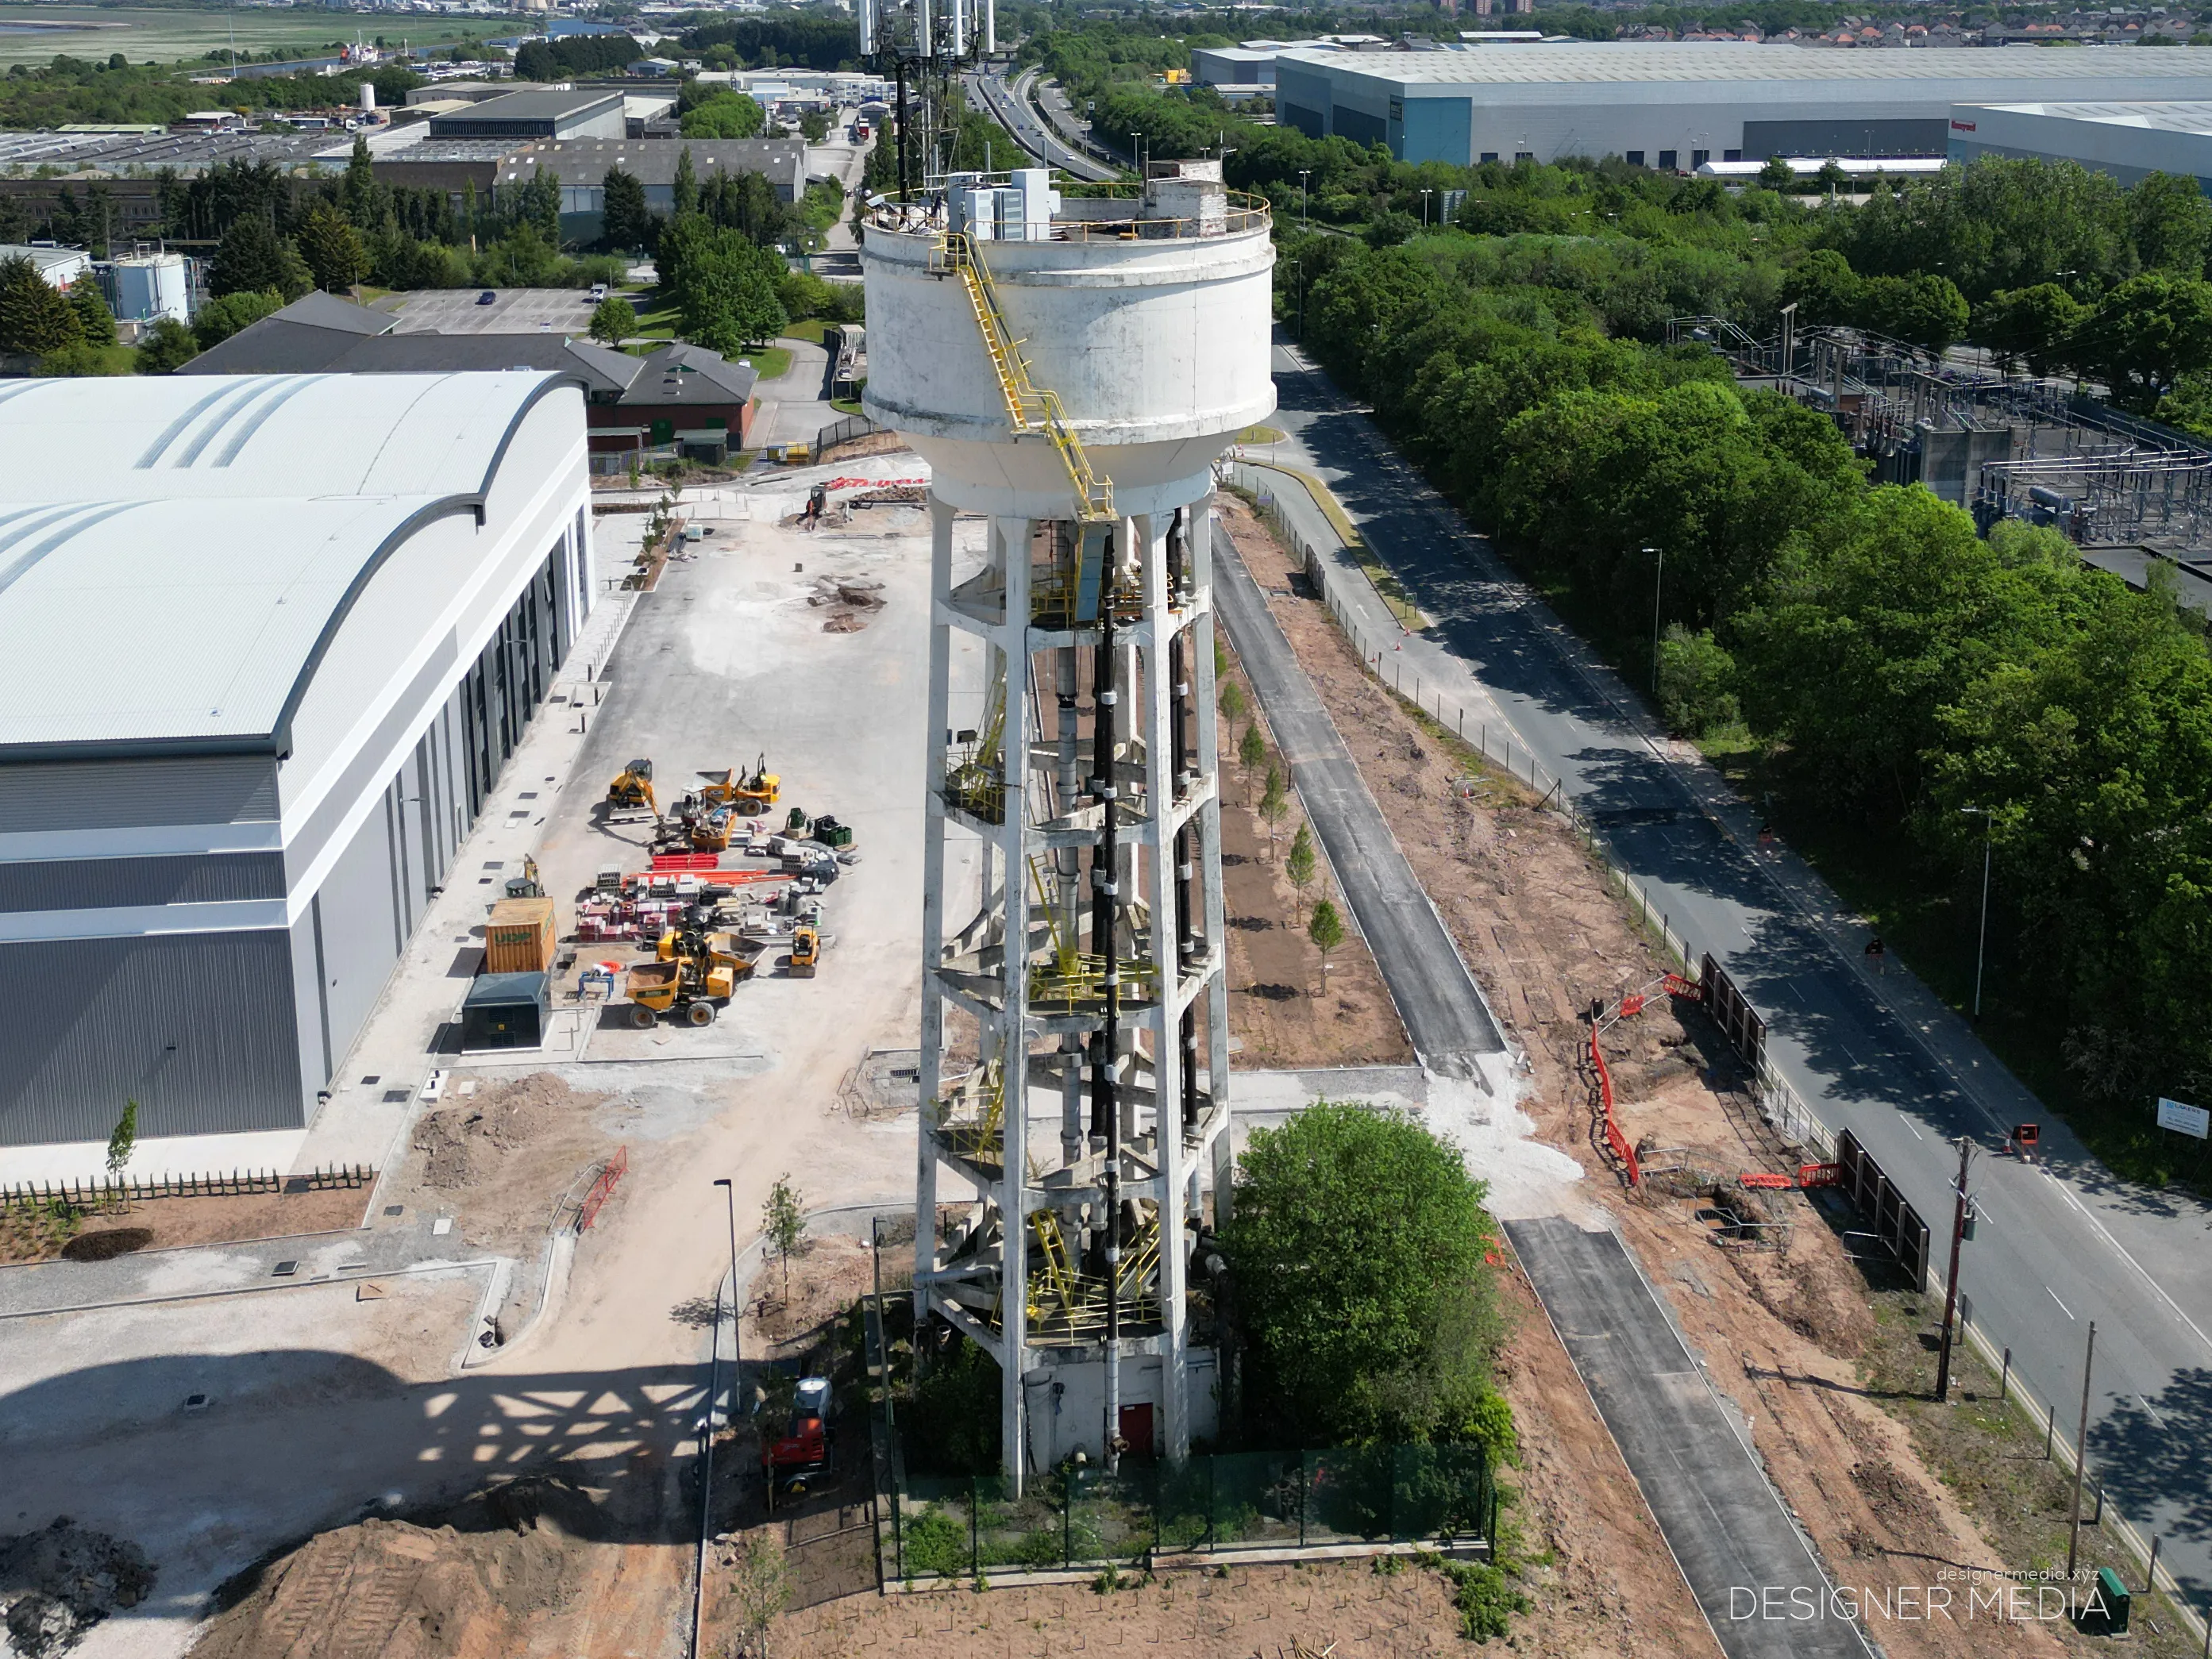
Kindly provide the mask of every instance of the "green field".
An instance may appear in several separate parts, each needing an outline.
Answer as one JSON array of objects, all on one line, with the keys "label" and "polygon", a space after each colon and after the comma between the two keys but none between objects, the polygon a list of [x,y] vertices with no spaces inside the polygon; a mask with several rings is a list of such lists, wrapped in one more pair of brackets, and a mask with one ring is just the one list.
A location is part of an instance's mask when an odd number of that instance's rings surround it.
[{"label": "green field", "polygon": [[[417,44],[457,41],[465,34],[460,23],[423,16],[360,16],[306,9],[282,9],[186,6],[159,9],[24,4],[0,0],[0,70],[18,62],[43,65],[59,55],[102,61],[119,51],[133,64],[204,60],[206,52],[229,47],[234,27],[239,52],[325,55],[352,39],[357,25],[368,39],[381,33],[389,41]],[[33,22],[65,27],[31,28]]]}]

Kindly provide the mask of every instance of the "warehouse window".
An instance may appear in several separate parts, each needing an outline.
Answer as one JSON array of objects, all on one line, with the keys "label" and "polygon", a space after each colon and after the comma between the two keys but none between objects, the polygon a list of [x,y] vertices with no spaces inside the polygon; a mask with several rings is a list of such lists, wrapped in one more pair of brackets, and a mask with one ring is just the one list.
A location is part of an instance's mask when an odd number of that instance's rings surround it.
[{"label": "warehouse window", "polygon": [[1645,152],[1640,149],[1626,151],[1624,159],[1627,164],[1633,167],[1643,167],[1645,164]]},{"label": "warehouse window", "polygon": [[1658,152],[1657,167],[1662,170],[1674,170],[1677,166],[1678,151],[1671,149],[1663,149]]},{"label": "warehouse window", "polygon": [[1691,165],[1693,170],[1705,165],[1710,161],[1711,154],[1710,149],[1692,149]]},{"label": "warehouse window", "polygon": [[1499,159],[1499,154],[1496,152],[1481,152],[1480,158],[1481,163],[1496,163]]},{"label": "warehouse window", "polygon": [[1742,151],[1739,149],[1729,149],[1723,151],[1723,160],[1731,162],[1738,162],[1743,159]]}]

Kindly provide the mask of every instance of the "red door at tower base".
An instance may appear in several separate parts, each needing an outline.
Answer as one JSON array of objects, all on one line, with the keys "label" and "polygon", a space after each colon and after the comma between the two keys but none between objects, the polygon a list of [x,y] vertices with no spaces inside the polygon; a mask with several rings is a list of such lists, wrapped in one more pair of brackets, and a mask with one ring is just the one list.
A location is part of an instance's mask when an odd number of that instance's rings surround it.
[{"label": "red door at tower base", "polygon": [[1119,1412],[1119,1434],[1131,1454],[1143,1457],[1154,1455],[1153,1408],[1152,1403],[1122,1406]]}]

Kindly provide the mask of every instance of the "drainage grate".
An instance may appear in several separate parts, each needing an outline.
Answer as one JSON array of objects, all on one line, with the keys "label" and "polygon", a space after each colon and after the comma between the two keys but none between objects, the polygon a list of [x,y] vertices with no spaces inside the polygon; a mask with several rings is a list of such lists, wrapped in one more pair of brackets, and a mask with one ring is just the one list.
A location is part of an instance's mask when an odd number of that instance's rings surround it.
[{"label": "drainage grate", "polygon": [[380,1074],[372,1074],[363,1077],[361,1080],[361,1086],[368,1087],[378,1085],[380,1081]]},{"label": "drainage grate", "polygon": [[272,1277],[289,1277],[295,1275],[299,1264],[296,1260],[287,1260],[277,1262],[272,1272]]},{"label": "drainage grate", "polygon": [[411,1089],[404,1087],[385,1091],[381,1098],[385,1103],[402,1103],[410,1099],[412,1092]]},{"label": "drainage grate", "polygon": [[385,1206],[383,1212],[386,1218],[395,1218],[404,1214],[405,1206],[395,1204]]}]

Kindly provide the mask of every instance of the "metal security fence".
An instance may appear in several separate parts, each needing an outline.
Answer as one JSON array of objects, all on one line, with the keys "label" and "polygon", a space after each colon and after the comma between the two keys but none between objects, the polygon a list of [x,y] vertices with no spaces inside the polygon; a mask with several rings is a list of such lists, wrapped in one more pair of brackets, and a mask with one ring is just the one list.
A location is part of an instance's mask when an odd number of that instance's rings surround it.
[{"label": "metal security fence", "polygon": [[896,1579],[971,1578],[999,1573],[1138,1565],[1158,1555],[1301,1549],[1338,1545],[1430,1542],[1443,1547],[1486,1546],[1495,1531],[1498,1493],[1484,1452],[1474,1446],[1382,1446],[1301,1452],[1263,1452],[1195,1456],[1178,1466],[1164,1462],[1127,1466],[1118,1475],[1097,1467],[1067,1467],[1032,1479],[1018,1499],[999,1478],[908,1479],[890,1486],[884,1565]]},{"label": "metal security fence", "polygon": [[817,459],[823,451],[840,444],[885,429],[864,415],[855,415],[840,420],[818,429],[815,438],[814,453]]}]

